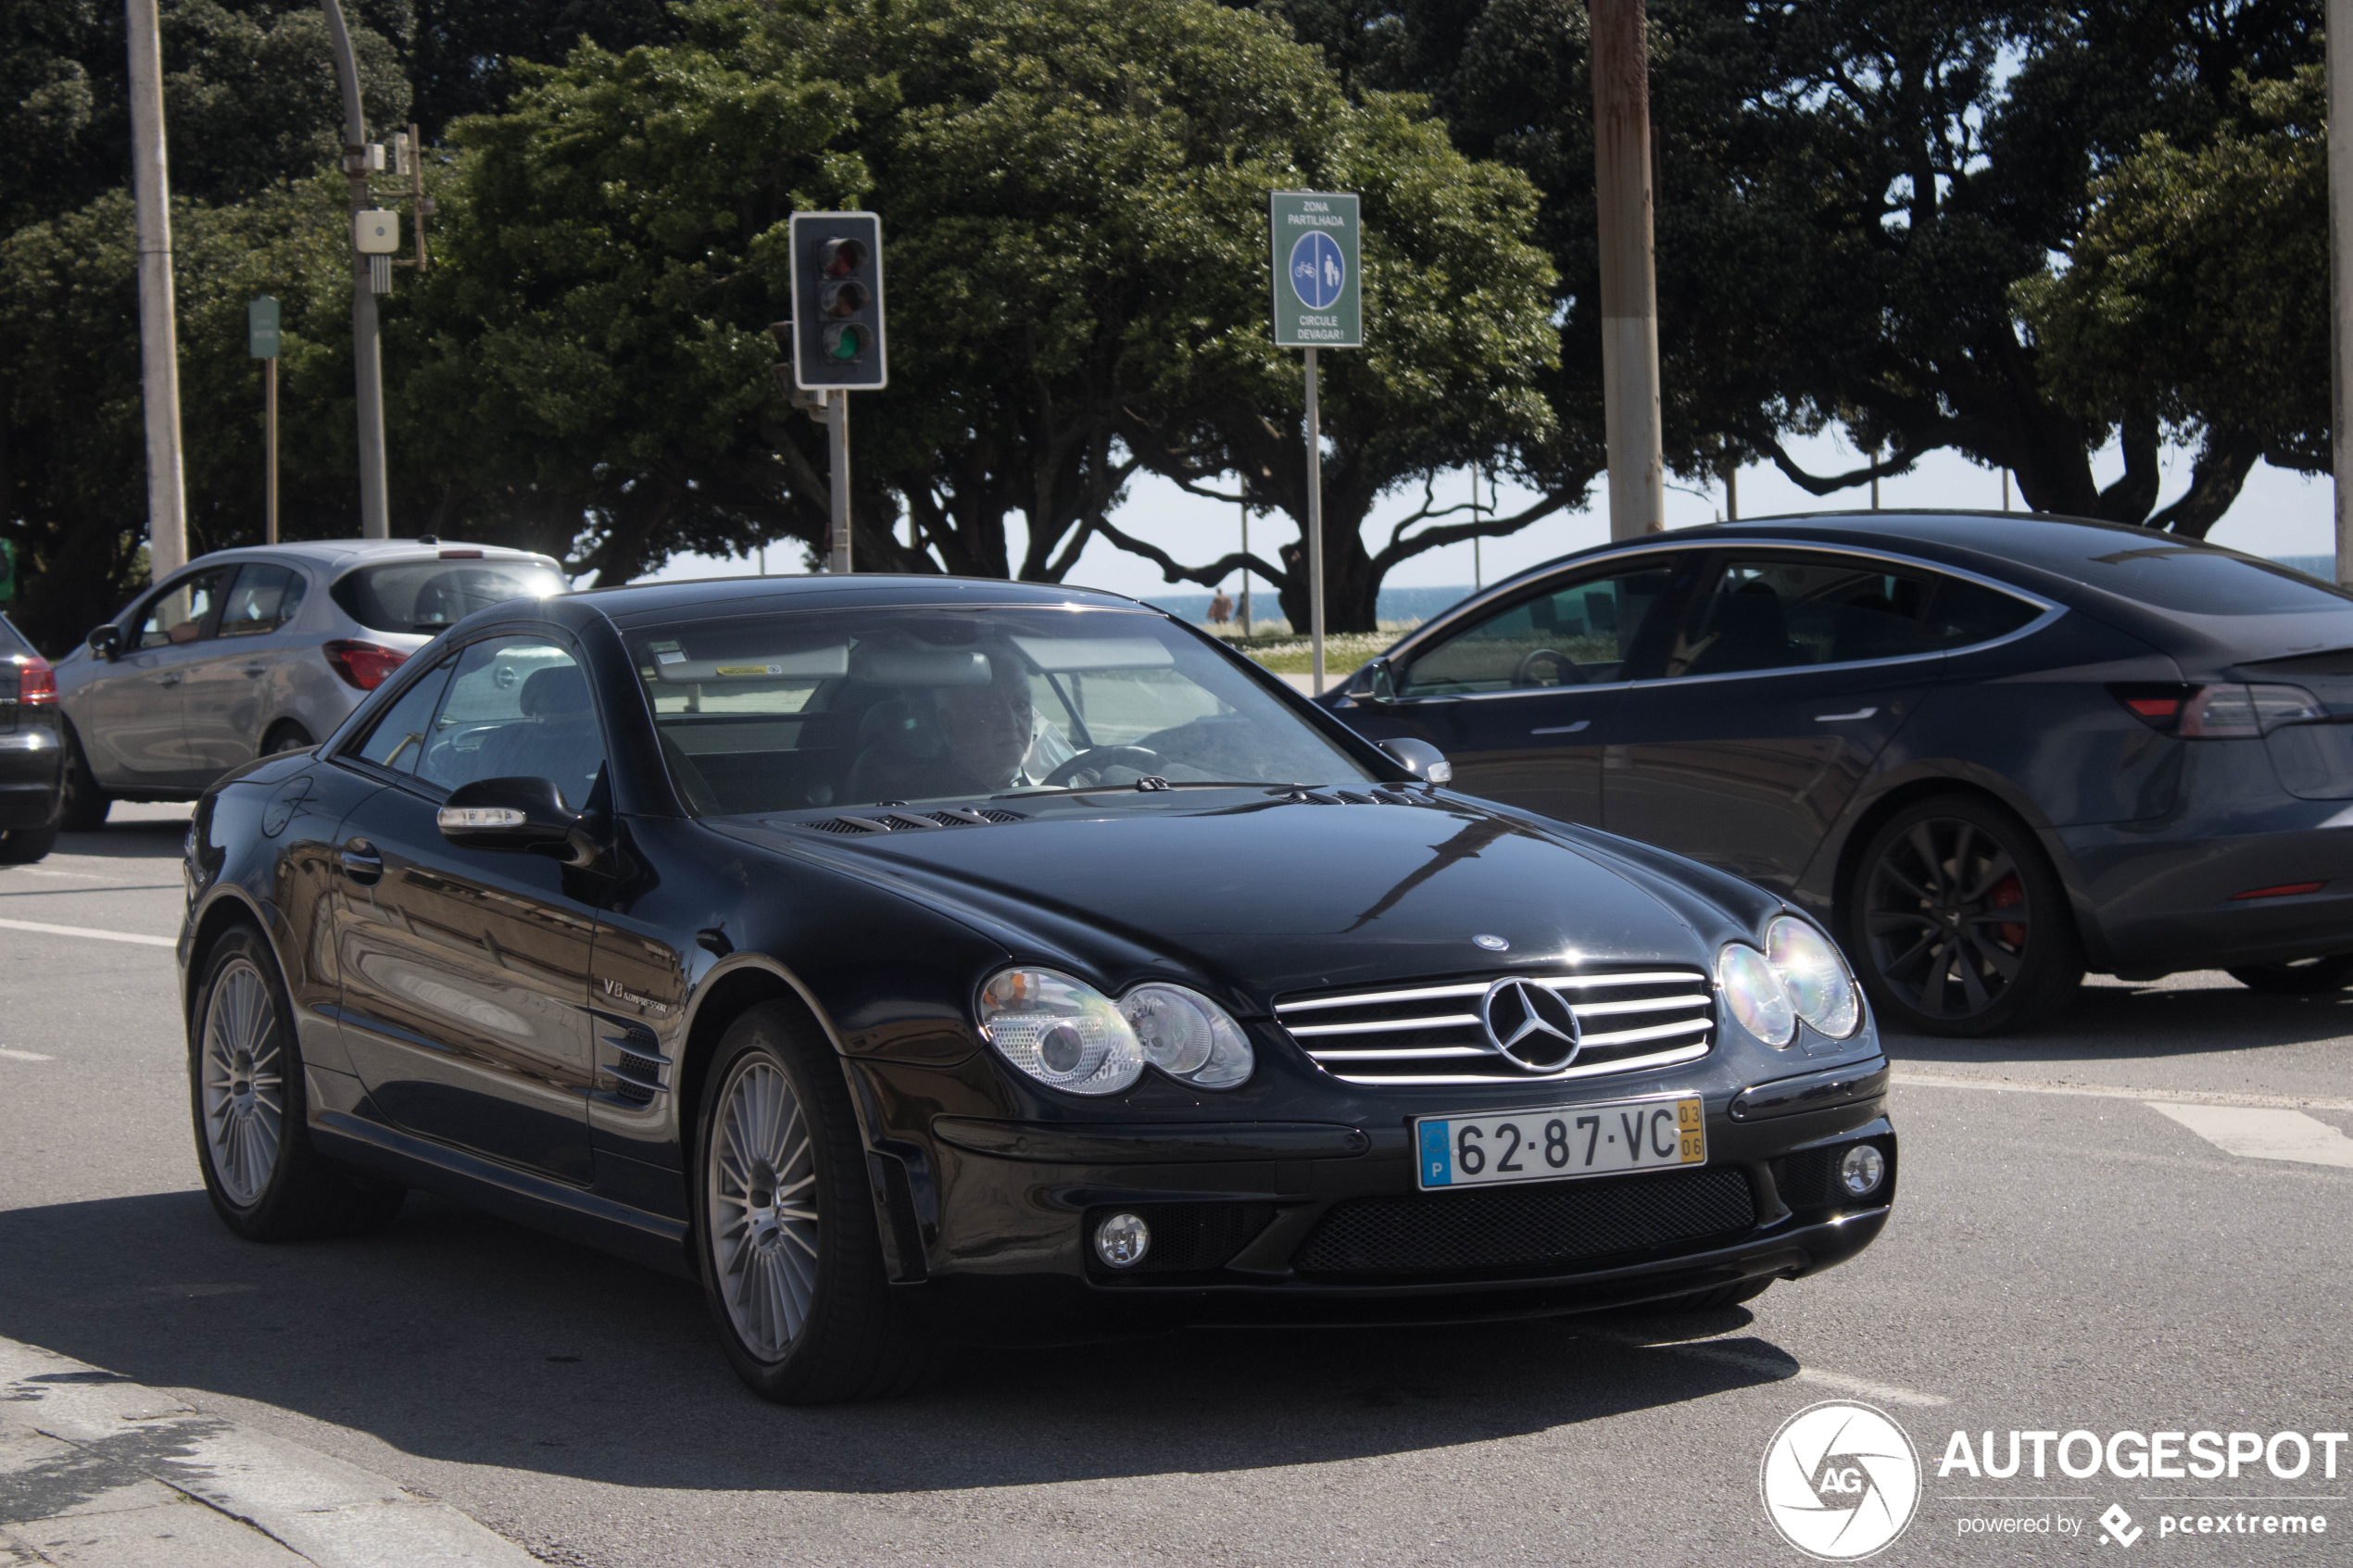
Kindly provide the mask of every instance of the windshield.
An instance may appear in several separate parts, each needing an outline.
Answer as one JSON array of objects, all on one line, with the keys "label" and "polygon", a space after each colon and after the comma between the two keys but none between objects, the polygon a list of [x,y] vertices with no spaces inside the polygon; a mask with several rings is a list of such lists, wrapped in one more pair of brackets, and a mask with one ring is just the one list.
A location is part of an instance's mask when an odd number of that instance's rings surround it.
[{"label": "windshield", "polygon": [[361,567],[338,579],[330,589],[331,597],[359,625],[381,632],[434,633],[476,610],[510,599],[545,596],[568,591],[561,575],[534,560],[433,559]]},{"label": "windshield", "polygon": [[1183,784],[1367,783],[1373,775],[1220,654],[1155,614],[1110,610],[912,609],[799,611],[636,630],[628,638],[673,774],[690,809],[703,815],[884,806],[1101,786],[1128,787],[1148,776]]}]

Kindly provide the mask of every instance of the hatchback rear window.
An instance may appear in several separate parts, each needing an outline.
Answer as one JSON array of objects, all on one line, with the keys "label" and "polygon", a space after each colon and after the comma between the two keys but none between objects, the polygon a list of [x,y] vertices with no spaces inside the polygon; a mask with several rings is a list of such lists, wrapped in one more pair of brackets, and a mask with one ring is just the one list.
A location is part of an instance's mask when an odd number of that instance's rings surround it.
[{"label": "hatchback rear window", "polygon": [[2231,616],[2344,610],[2353,607],[2353,595],[2287,567],[2212,547],[2187,544],[2159,543],[2145,546],[2131,546],[2087,558],[2073,571],[2088,584],[2163,610],[2214,616]]},{"label": "hatchback rear window", "polygon": [[0,655],[32,655],[35,651],[31,646],[4,616],[0,616]]},{"label": "hatchback rear window", "polygon": [[456,560],[439,558],[360,567],[335,581],[329,596],[355,621],[372,631],[434,633],[478,609],[510,599],[538,597],[567,592],[567,584],[556,571],[529,561]]}]

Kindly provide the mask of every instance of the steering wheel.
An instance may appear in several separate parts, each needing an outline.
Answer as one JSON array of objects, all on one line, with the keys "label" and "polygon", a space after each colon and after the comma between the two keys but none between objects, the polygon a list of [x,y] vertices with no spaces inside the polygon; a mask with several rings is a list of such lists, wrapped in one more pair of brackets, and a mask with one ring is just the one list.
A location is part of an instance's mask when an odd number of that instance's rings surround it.
[{"label": "steering wheel", "polygon": [[1586,678],[1580,667],[1567,655],[1550,648],[1537,648],[1525,655],[1516,668],[1513,678],[1514,686],[1524,686],[1535,684],[1536,672],[1544,662],[1549,661],[1554,669],[1554,684],[1582,684]]},{"label": "steering wheel", "polygon": [[1093,771],[1100,777],[1101,771],[1112,766],[1123,764],[1138,769],[1140,773],[1150,773],[1159,766],[1160,759],[1155,751],[1138,746],[1107,746],[1094,747],[1070,759],[1054,769],[1040,782],[1045,787],[1068,785],[1079,772]]}]

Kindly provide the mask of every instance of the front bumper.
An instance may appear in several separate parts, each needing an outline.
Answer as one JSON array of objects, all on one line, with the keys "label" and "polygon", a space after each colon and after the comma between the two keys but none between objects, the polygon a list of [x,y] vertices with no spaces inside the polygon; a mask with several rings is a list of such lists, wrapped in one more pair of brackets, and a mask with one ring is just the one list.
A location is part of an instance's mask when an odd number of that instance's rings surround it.
[{"label": "front bumper", "polygon": [[[1179,1323],[1359,1324],[1471,1321],[1598,1310],[1770,1278],[1798,1278],[1846,1261],[1884,1227],[1896,1191],[1896,1136],[1884,1113],[1887,1063],[1876,1058],[1791,1077],[1766,1093],[1705,1094],[1709,1162],[1700,1170],[1419,1193],[1408,1114],[1374,1125],[1325,1123],[1045,1124],[936,1114],[922,1137],[890,1145],[885,1208],[898,1235],[896,1278],[912,1285],[959,1331],[993,1339],[1036,1341]],[[1587,1237],[1553,1249],[1516,1243],[1506,1256],[1480,1259],[1476,1239],[1454,1246],[1442,1264],[1361,1256],[1335,1244],[1327,1222],[1359,1235],[1400,1218],[1423,1236],[1491,1235],[1518,1222],[1463,1207],[1498,1202],[1543,1216],[1560,1235],[1562,1202],[1581,1210]],[[1706,1220],[1633,1236],[1606,1221],[1620,1207],[1658,1212],[1672,1183],[1705,1180],[1711,1189]],[[1116,1272],[1095,1259],[1088,1240],[1101,1217],[1123,1210],[1142,1213],[1157,1239],[1142,1265]],[[1835,1151],[1866,1138],[1882,1148],[1889,1173],[1868,1199],[1837,1202],[1827,1175]]]}]

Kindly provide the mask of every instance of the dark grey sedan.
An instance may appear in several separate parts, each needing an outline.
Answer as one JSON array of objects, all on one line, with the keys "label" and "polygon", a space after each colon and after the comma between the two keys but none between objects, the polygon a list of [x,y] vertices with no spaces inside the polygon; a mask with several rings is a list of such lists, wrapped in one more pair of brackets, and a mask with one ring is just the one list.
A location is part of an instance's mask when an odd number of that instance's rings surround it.
[{"label": "dark grey sedan", "polygon": [[2086,968],[2136,979],[2220,966],[2256,988],[2305,992],[2353,985],[2353,596],[2291,570],[2212,545],[2134,528],[2045,516],[1880,513],[1789,517],[1680,531],[1568,557],[1497,585],[1413,633],[1323,701],[1372,739],[1423,738],[1450,756],[1459,789],[1673,849],[1780,892],[1838,932],[1881,1013],[1908,1029],[1972,1035],[2021,1026],[2067,999]]}]

